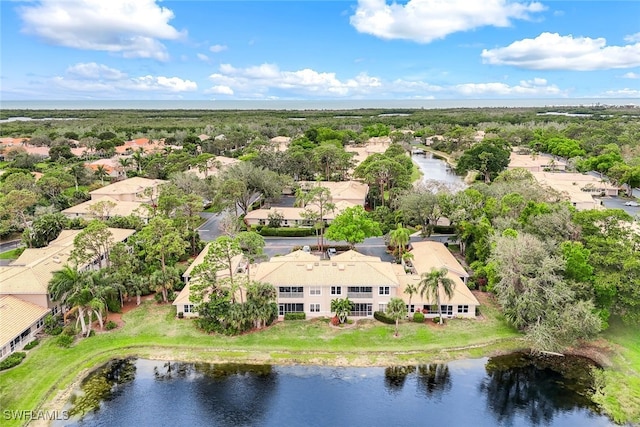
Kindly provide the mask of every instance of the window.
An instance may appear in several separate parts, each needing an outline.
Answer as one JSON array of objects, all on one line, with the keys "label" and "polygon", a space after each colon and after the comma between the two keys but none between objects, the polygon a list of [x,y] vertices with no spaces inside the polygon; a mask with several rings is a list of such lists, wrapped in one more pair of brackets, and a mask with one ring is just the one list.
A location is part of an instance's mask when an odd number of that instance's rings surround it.
[{"label": "window", "polygon": [[380,287],[379,288],[379,295],[389,295],[390,293],[390,287],[388,286],[382,286]]},{"label": "window", "polygon": [[413,305],[407,305],[407,309],[409,313],[414,313],[415,311],[415,305],[411,304]]},{"label": "window", "polygon": [[44,325],[44,318],[40,318],[42,319],[39,319],[36,325],[36,329],[39,329],[43,327]]},{"label": "window", "polygon": [[190,305],[184,305],[184,313],[193,313],[193,305],[189,304]]},{"label": "window", "polygon": [[353,287],[348,287],[348,292],[351,293],[372,293],[372,287],[370,286],[355,286]]},{"label": "window", "polygon": [[292,312],[304,312],[304,308],[302,303],[282,303],[280,304],[279,305],[279,315],[284,315],[285,313]]},{"label": "window", "polygon": [[469,306],[467,305],[458,305],[457,308],[457,312],[460,313],[468,313],[469,311]]},{"label": "window", "polygon": [[360,316],[362,317],[367,316],[371,316],[372,314],[372,304],[370,303],[356,303],[354,304],[353,305],[353,310],[351,311],[351,315],[354,316]]},{"label": "window", "polygon": [[331,286],[331,295],[341,295],[341,287],[339,286]]},{"label": "window", "polygon": [[441,307],[442,315],[445,316],[452,316],[453,314],[453,306],[451,305],[442,305]]},{"label": "window", "polygon": [[321,287],[319,286],[313,286],[309,287],[309,294],[313,296],[317,296],[321,295]]},{"label": "window", "polygon": [[377,311],[386,312],[386,310],[387,304],[383,303],[380,303],[379,306],[379,310]]},{"label": "window", "polygon": [[319,313],[320,311],[320,304],[314,303],[315,304],[310,304],[310,312],[314,313]]}]

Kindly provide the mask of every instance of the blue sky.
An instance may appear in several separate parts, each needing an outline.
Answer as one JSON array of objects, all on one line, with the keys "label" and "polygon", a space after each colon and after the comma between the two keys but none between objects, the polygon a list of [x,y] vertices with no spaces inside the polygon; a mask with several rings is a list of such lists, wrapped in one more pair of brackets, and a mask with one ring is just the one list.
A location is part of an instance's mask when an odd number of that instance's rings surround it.
[{"label": "blue sky", "polygon": [[333,1],[202,1],[110,0],[62,0],[0,1],[0,100],[197,100],[436,99],[625,98],[640,98],[640,1],[408,0],[393,3],[385,0]]}]

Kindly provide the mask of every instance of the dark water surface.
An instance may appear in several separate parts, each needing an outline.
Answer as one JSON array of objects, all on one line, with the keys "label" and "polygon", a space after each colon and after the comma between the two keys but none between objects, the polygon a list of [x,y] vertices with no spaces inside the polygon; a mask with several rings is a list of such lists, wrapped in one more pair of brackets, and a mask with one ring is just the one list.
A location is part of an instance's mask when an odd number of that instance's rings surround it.
[{"label": "dark water surface", "polygon": [[[386,426],[611,426],[609,419],[597,413],[589,398],[592,384],[591,367],[584,359],[564,358],[532,358],[527,355],[515,354],[499,357],[457,361],[448,363],[388,368],[348,368],[304,366],[232,365],[134,360],[121,364],[119,371],[124,372],[110,397],[105,399],[98,410],[71,424],[81,426]],[[111,372],[111,384],[115,381]]]}]

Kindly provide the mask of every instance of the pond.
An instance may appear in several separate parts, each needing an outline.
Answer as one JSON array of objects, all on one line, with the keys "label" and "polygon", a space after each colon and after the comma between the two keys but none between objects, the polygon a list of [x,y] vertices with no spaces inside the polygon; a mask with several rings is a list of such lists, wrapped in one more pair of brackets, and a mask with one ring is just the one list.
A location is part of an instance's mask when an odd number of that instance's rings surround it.
[{"label": "pond", "polygon": [[412,155],[412,159],[418,166],[423,174],[423,182],[434,181],[451,187],[457,190],[467,187],[461,176],[455,175],[455,171],[450,168],[445,160],[434,156],[431,152],[425,152],[425,154],[418,154]]},{"label": "pond", "polygon": [[[313,426],[346,425],[381,426],[408,425],[480,426],[612,426],[607,417],[599,414],[589,398],[593,384],[591,370],[596,368],[584,358],[539,357],[518,353],[499,357],[455,361],[445,364],[432,364],[383,368],[359,368],[188,363],[129,359],[117,362],[97,371],[84,381],[85,387],[93,381],[93,396],[103,399],[98,410],[89,412],[80,420],[76,419],[69,425],[82,426],[159,425],[232,426]],[[96,393],[97,376],[107,381],[110,394]],[[76,397],[75,404],[86,407],[83,397]]]}]

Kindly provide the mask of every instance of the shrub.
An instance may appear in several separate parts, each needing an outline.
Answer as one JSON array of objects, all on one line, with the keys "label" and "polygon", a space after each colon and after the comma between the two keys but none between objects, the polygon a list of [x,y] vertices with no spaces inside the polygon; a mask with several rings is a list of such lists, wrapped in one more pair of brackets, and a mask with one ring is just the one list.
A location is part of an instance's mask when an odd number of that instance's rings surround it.
[{"label": "shrub", "polygon": [[338,317],[339,316],[333,316],[331,319],[331,324],[334,326],[338,326],[340,325],[340,321]]},{"label": "shrub", "polygon": [[374,314],[374,318],[379,321],[384,323],[387,324],[395,325],[395,320],[387,316],[384,312],[380,311],[375,311]]},{"label": "shrub", "polygon": [[45,317],[44,324],[44,330],[47,334],[52,335],[59,335],[63,330],[63,325],[59,316],[54,316],[50,314]]},{"label": "shrub", "polygon": [[[439,324],[440,322],[440,318],[441,317],[437,316],[433,318],[432,319],[433,323]],[[443,321],[444,323],[444,318]]]},{"label": "shrub", "polygon": [[73,337],[78,333],[77,329],[72,325],[67,325],[62,331],[62,335]]},{"label": "shrub", "polygon": [[414,322],[419,323],[423,323],[425,319],[425,317],[423,313],[419,312],[414,312],[413,319]]},{"label": "shrub", "polygon": [[0,363],[0,370],[5,370],[13,367],[16,366],[21,363],[24,358],[26,357],[26,353],[22,352],[15,352],[7,357],[6,359],[1,362]]},{"label": "shrub", "polygon": [[31,342],[24,346],[24,350],[29,350],[35,347],[39,344],[39,340],[36,339],[32,341]]},{"label": "shrub", "polygon": [[59,347],[66,348],[70,347],[74,340],[74,336],[64,334],[60,334],[56,339],[56,343]]},{"label": "shrub", "polygon": [[315,230],[312,228],[294,228],[282,227],[278,228],[268,227],[263,227],[259,232],[262,236],[285,237],[305,237],[315,235]]},{"label": "shrub", "polygon": [[154,299],[156,303],[161,304],[163,301],[163,296],[161,292],[156,292],[154,296]]},{"label": "shrub", "polygon": [[117,326],[116,322],[109,320],[110,321],[106,322],[105,326],[107,330],[112,330],[118,327]]},{"label": "shrub", "polygon": [[305,320],[307,315],[303,312],[290,312],[284,314],[284,320]]},{"label": "shrub", "polygon": [[183,319],[184,317],[184,312],[178,312],[177,315],[178,318]]}]

